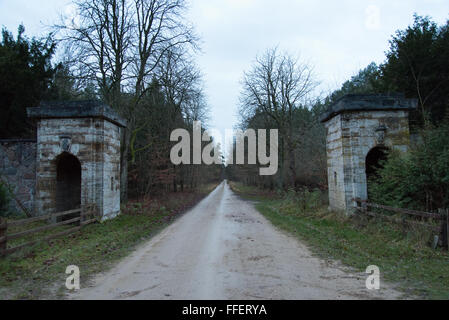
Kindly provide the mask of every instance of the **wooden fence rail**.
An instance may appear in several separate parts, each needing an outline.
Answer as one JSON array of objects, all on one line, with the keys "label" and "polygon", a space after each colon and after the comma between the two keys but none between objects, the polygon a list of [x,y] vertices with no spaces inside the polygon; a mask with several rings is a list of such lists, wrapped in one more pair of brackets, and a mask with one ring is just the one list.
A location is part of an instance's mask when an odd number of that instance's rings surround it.
[{"label": "wooden fence rail", "polygon": [[[0,257],[5,256],[24,248],[32,246],[40,242],[48,241],[60,237],[68,235],[81,230],[82,227],[98,221],[97,217],[95,217],[95,205],[89,205],[82,208],[36,217],[21,220],[9,221],[0,217]],[[77,226],[57,233],[48,235],[41,239],[29,241],[29,242],[10,248],[8,248],[8,242],[45,231],[51,230],[59,227],[77,223]],[[8,229],[12,227],[22,227],[39,221],[48,221],[49,224],[22,231],[11,234],[8,234]],[[78,214],[78,216],[70,217],[66,220],[57,222],[57,218],[65,217]]]},{"label": "wooden fence rail", "polygon": [[[393,223],[411,226],[423,227],[437,234],[439,245],[449,248],[449,239],[448,235],[449,225],[449,210],[440,209],[438,213],[426,212],[399,208],[371,203],[367,201],[357,198],[353,199],[356,203],[356,210],[360,213],[373,217],[382,219]],[[401,219],[393,217],[370,210],[371,209],[378,209],[400,214],[404,217]],[[411,220],[407,220],[406,217],[411,217],[424,219],[428,221],[438,221],[440,225],[431,224],[421,221]]]}]

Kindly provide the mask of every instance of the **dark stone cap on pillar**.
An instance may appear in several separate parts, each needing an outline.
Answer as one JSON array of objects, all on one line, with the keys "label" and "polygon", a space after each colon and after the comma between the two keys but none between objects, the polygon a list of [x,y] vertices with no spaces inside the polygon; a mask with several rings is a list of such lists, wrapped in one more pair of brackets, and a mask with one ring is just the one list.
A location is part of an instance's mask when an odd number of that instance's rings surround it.
[{"label": "dark stone cap on pillar", "polygon": [[350,94],[342,97],[329,107],[328,111],[323,114],[320,118],[320,122],[326,122],[342,112],[363,111],[370,111],[413,110],[417,108],[418,103],[416,99],[406,99],[403,94],[388,95],[380,94],[369,94],[365,95],[355,94]]},{"label": "dark stone cap on pillar", "polygon": [[118,114],[109,106],[99,101],[68,101],[66,102],[42,102],[39,107],[27,108],[27,113],[29,118],[44,119],[82,118],[99,118],[107,120],[121,127],[126,127],[126,121],[118,116]]}]

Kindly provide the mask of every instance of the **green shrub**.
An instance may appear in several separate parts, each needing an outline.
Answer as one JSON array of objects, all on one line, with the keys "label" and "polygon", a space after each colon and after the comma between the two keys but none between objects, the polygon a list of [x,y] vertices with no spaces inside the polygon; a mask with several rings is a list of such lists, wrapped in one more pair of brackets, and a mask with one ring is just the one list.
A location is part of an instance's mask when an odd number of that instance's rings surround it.
[{"label": "green shrub", "polygon": [[377,203],[394,206],[419,210],[434,211],[440,208],[449,208],[449,125],[446,124],[439,127],[426,130],[422,132],[422,142],[406,153],[392,152],[382,168],[378,172],[378,178],[369,182],[370,194],[370,200]]}]

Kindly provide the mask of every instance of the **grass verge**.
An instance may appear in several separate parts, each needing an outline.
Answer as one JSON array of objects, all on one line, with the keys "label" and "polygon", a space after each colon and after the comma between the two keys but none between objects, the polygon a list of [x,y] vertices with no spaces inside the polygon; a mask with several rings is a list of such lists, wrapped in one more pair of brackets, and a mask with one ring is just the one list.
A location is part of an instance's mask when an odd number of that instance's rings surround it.
[{"label": "grass verge", "polygon": [[396,284],[396,289],[402,291],[405,298],[438,299],[449,299],[449,253],[441,249],[433,250],[428,245],[427,238],[415,230],[406,231],[395,225],[376,220],[358,216],[348,217],[328,212],[327,207],[323,203],[304,210],[290,196],[268,195],[252,188],[235,183],[231,183],[231,188],[242,197],[257,201],[256,208],[274,225],[292,234],[307,243],[312,252],[323,258],[329,258],[341,261],[342,263],[363,273],[370,264],[380,267],[382,279]]},{"label": "grass verge", "polygon": [[31,248],[23,250],[5,258],[0,258],[0,299],[63,299],[67,292],[64,285],[66,277],[65,271],[68,265],[75,265],[79,267],[81,272],[81,286],[85,285],[94,274],[105,271],[120,259],[127,256],[139,244],[148,240],[171,223],[184,212],[196,204],[214,189],[217,185],[208,185],[195,192],[183,192],[167,194],[156,198],[148,198],[137,201],[130,201],[126,207],[122,208],[122,214],[115,219],[104,222],[87,226],[79,232],[66,237],[39,244]]}]

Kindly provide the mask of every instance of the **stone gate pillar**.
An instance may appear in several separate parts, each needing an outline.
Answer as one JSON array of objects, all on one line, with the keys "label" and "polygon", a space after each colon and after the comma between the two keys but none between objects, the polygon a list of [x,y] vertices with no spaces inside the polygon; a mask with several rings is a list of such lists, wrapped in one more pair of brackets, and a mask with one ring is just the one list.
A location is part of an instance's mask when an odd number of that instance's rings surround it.
[{"label": "stone gate pillar", "polygon": [[120,130],[126,126],[126,122],[120,118],[111,108],[99,102],[84,101],[79,102],[43,103],[37,108],[27,108],[28,116],[37,120],[37,146],[35,214],[42,215],[57,212],[58,208],[73,209],[68,207],[92,204],[96,204],[99,216],[104,220],[117,216],[120,212]]},{"label": "stone gate pillar", "polygon": [[325,125],[327,132],[327,160],[330,209],[350,213],[355,205],[354,198],[360,198],[364,200],[368,199],[366,169],[366,157],[373,148],[378,147],[406,151],[410,141],[408,115],[410,110],[417,109],[417,100],[405,99],[403,95],[388,96],[384,95],[346,95],[333,104],[326,113],[322,116],[321,120]]}]

